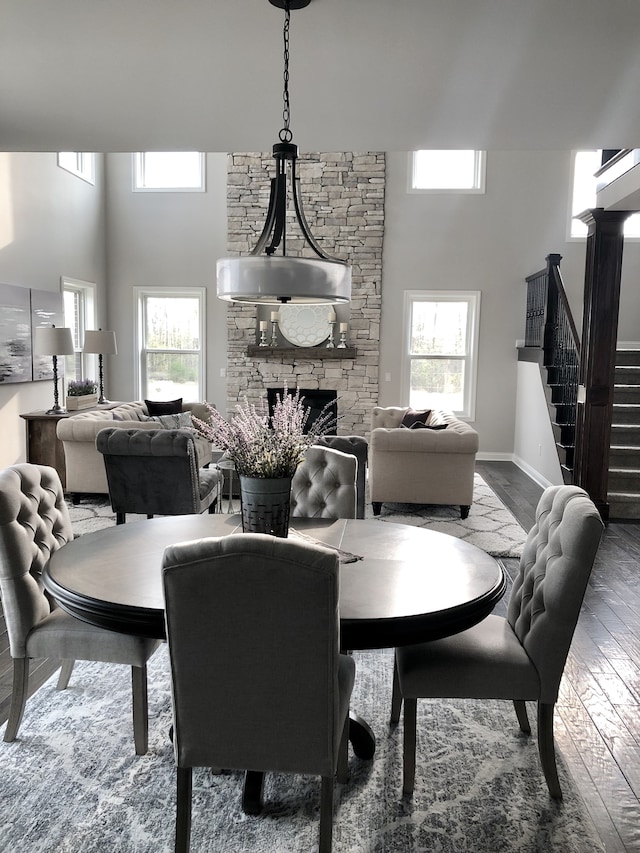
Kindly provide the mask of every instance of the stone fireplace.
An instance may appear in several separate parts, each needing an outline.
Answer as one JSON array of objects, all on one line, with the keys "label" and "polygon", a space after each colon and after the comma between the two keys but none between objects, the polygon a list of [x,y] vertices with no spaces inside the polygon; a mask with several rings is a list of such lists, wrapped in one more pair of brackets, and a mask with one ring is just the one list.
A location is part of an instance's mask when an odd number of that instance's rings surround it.
[{"label": "stone fireplace", "polygon": [[[317,419],[324,411],[332,417],[335,424],[338,415],[337,402],[337,392],[332,390],[309,389],[299,388],[300,397],[309,412],[305,426],[305,432],[308,432]],[[284,388],[267,388],[268,411],[271,414],[278,398],[282,399]],[[332,436],[337,434],[336,426],[332,426],[323,433]],[[288,389],[289,395],[295,393],[295,389]]]},{"label": "stone fireplace", "polygon": [[[227,311],[228,366],[227,375],[227,408],[230,413],[246,395],[250,403],[265,399],[267,388],[312,389],[336,391],[338,399],[338,434],[364,435],[368,431],[371,411],[378,401],[379,340],[384,219],[385,155],[379,152],[347,153],[303,154],[298,163],[305,214],[312,233],[328,254],[347,260],[352,267],[352,299],[349,305],[336,307],[339,320],[348,322],[348,350],[328,349],[322,344],[312,347],[295,347],[280,338],[277,347],[257,347],[259,319],[269,319],[269,313],[253,305],[229,304]],[[269,194],[269,178],[274,171],[271,153],[229,154],[227,192],[229,255],[248,254],[255,244],[264,224]],[[292,218],[288,238],[288,252],[307,254],[302,236],[296,233],[297,224]]]}]

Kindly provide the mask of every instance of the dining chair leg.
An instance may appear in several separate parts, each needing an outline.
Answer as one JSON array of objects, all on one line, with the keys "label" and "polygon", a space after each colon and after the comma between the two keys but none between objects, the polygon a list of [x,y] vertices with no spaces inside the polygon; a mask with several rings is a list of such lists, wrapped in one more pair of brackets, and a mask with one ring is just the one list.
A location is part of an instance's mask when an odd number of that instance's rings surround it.
[{"label": "dining chair leg", "polygon": [[56,690],[63,690],[67,688],[72,674],[75,663],[75,660],[71,659],[64,659],[61,666],[56,688]]},{"label": "dining chair leg", "polygon": [[347,715],[341,737],[338,754],[337,769],[336,776],[339,783],[346,783],[348,780],[348,756],[349,734],[349,729],[350,721],[348,713]]},{"label": "dining chair leg", "polygon": [[415,776],[416,754],[417,705],[417,699],[404,697],[404,711],[403,724],[404,728],[403,737],[403,794],[408,795],[413,795]]},{"label": "dining chair leg", "polygon": [[394,655],[393,683],[392,690],[390,724],[397,724],[399,723],[402,706],[402,696],[400,686],[397,662]]},{"label": "dining chair leg", "polygon": [[322,777],[321,784],[321,797],[320,818],[319,841],[319,853],[331,853],[332,845],[333,813],[334,787],[334,781],[333,777]]},{"label": "dining chair leg", "polygon": [[177,767],[176,823],[175,836],[175,853],[189,853],[190,845],[192,798],[192,768]]},{"label": "dining chair leg", "polygon": [[519,725],[521,731],[527,734],[531,734],[531,730],[526,707],[526,702],[522,700],[513,700],[513,702]]},{"label": "dining chair leg", "polygon": [[562,793],[559,781],[556,762],[553,729],[554,703],[546,703],[538,702],[538,748],[543,771],[551,797],[562,800]]},{"label": "dining chair leg", "polygon": [[136,754],[143,755],[147,753],[148,749],[148,700],[147,677],[147,665],[141,667],[137,666],[131,666],[132,678],[132,696],[134,739]]},{"label": "dining chair leg", "polygon": [[116,525],[120,525],[125,523],[126,521],[126,513],[118,512],[116,514]]},{"label": "dining chair leg", "polygon": [[4,742],[10,742],[14,741],[21,723],[26,703],[28,692],[29,662],[29,658],[13,658],[13,681],[11,702],[7,724],[4,736]]}]

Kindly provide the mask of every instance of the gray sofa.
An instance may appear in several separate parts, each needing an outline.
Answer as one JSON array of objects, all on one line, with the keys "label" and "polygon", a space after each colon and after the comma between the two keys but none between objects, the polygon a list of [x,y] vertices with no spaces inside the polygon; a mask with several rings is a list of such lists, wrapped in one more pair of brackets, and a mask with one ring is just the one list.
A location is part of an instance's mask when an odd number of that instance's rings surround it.
[{"label": "gray sofa", "polygon": [[[115,427],[127,429],[158,429],[158,422],[148,420],[148,411],[144,401],[126,402],[110,408],[79,413],[59,421],[56,430],[58,439],[62,442],[65,454],[66,476],[66,490],[73,496],[86,493],[91,494],[109,494],[103,457],[96,448],[96,437],[99,431],[107,427]],[[212,461],[211,444],[197,434],[196,441],[199,467],[204,467]],[[209,414],[203,403],[183,403],[183,411],[188,411],[202,420],[208,420]]]},{"label": "gray sofa", "polygon": [[372,414],[369,454],[369,489],[374,514],[380,514],[382,502],[429,504],[460,505],[462,519],[466,518],[472,501],[476,454],[479,446],[478,433],[467,423],[459,420],[451,413],[434,410],[427,421],[428,426],[447,426],[443,429],[410,429],[400,426],[408,408],[392,407],[375,407]]}]

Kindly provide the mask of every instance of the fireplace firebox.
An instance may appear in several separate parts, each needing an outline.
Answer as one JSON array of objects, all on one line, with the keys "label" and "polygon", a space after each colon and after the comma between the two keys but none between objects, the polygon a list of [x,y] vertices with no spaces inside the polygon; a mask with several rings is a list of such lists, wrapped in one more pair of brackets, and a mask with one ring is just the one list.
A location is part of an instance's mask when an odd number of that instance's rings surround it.
[{"label": "fireplace firebox", "polygon": [[[310,411],[305,426],[305,433],[309,430],[326,407],[326,411],[333,416],[330,428],[323,432],[327,435],[336,435],[337,415],[337,392],[331,390],[309,389],[299,389],[301,398],[304,404]],[[277,398],[282,396],[285,388],[267,388],[267,397],[269,414],[272,415]],[[293,396],[296,389],[288,389],[289,395]]]}]

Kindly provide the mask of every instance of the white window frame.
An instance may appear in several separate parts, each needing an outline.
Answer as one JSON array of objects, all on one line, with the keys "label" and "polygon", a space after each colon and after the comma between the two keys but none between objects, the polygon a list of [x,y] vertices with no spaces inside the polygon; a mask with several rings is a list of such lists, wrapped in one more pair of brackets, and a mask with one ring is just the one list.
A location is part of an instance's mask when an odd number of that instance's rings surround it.
[{"label": "white window frame", "polygon": [[[177,187],[147,186],[144,179],[145,171],[145,160],[147,152],[137,152],[132,154],[132,188],[133,192],[150,192],[154,193],[163,192],[206,192],[206,167],[205,154],[202,152],[189,152],[199,154],[200,166],[200,181],[198,186],[188,187]],[[188,153],[186,152],[149,152],[156,154],[163,153],[169,155],[175,153]]]},{"label": "white window frame", "polygon": [[58,166],[68,172],[80,178],[90,184],[95,186],[95,153],[87,152],[58,152]]},{"label": "white window frame", "polygon": [[[446,188],[416,186],[417,159],[420,155],[422,150],[428,151],[428,149],[409,152],[408,177],[408,192],[418,194],[484,194],[486,185],[486,151],[474,150],[474,184],[470,187],[454,187]],[[441,150],[432,150],[435,155]]]},{"label": "white window frame", "polygon": [[[410,406],[410,387],[411,365],[414,360],[429,360],[447,358],[461,359],[465,361],[463,397],[463,409],[453,411],[462,420],[475,421],[476,406],[480,311],[481,291],[457,291],[409,290],[404,292],[404,310],[403,333],[402,395],[403,405]],[[413,355],[410,351],[413,305],[418,302],[442,302],[445,301],[457,302],[466,301],[468,306],[465,355],[440,354],[436,356]]]},{"label": "white window frame", "polygon": [[[587,226],[575,217],[573,209],[576,177],[576,157],[582,153],[601,153],[592,149],[588,151],[572,151],[567,211],[567,219],[566,242],[584,242],[587,238]],[[624,241],[640,242],[640,212],[632,215],[624,222]],[[586,209],[597,208],[597,190],[598,178],[594,177],[592,199],[583,209],[575,212],[580,214]],[[584,233],[576,233],[576,226]]]},{"label": "white window frame", "polygon": [[194,353],[199,355],[199,378],[197,400],[205,400],[207,387],[206,372],[206,287],[152,288],[134,285],[134,316],[136,320],[134,325],[135,369],[135,383],[137,399],[146,399],[143,390],[143,377],[145,373],[144,369],[146,362],[145,357],[147,350],[143,347],[144,339],[144,300],[148,297],[167,297],[171,298],[192,297],[198,297],[200,305],[199,321],[200,350],[167,350],[165,352]]},{"label": "white window frame", "polygon": [[[96,328],[96,283],[63,276],[61,276],[61,289],[63,293],[70,292],[76,295],[79,301],[79,322],[77,330],[72,327],[72,335],[74,339],[75,356],[65,358],[73,358],[76,366],[80,371],[80,378],[85,379],[89,378],[98,381],[98,371],[97,356],[93,354],[87,354],[83,353],[84,341],[84,334],[86,330]],[[71,372],[67,368],[65,371],[67,379],[71,378]]]}]

